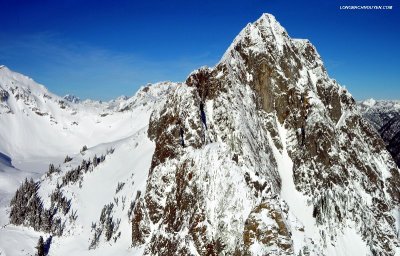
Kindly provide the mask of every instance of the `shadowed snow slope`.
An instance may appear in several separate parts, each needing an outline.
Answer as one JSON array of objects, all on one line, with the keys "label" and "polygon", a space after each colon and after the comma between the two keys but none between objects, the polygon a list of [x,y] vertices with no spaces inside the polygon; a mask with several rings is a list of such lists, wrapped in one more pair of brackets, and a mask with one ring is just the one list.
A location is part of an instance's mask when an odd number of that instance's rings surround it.
[{"label": "shadowed snow slope", "polygon": [[[367,255],[400,255],[398,236],[399,230],[400,175],[398,169],[380,137],[360,115],[354,100],[348,92],[329,77],[315,48],[308,40],[292,39],[272,15],[265,14],[241,31],[215,67],[199,69],[191,73],[185,82],[180,84],[162,83],[143,88],[131,99],[122,98],[106,103],[89,101],[67,102],[49,93],[29,79],[3,68],[1,84],[2,92],[1,135],[6,140],[0,150],[12,158],[31,158],[38,154],[50,157],[53,151],[71,154],[65,163],[52,167],[37,182],[26,180],[11,199],[10,207],[3,207],[9,222],[0,232],[0,248],[6,255],[25,255],[32,252],[40,234],[47,238],[53,234],[50,255]],[[27,145],[24,134],[32,124],[33,145]],[[43,128],[50,134],[40,138]],[[77,153],[83,144],[90,148]]]}]

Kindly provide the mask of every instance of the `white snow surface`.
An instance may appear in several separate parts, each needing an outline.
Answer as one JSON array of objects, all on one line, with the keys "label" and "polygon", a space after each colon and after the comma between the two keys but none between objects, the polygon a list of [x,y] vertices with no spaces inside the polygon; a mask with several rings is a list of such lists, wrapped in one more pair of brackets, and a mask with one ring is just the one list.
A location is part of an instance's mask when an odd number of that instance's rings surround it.
[{"label": "white snow surface", "polygon": [[[43,86],[38,84],[31,79],[1,66],[0,71],[0,91],[7,91],[8,98],[0,103],[0,255],[33,255],[40,234],[46,239],[49,235],[27,228],[8,224],[9,204],[16,189],[25,178],[39,179],[43,181],[38,194],[44,199],[44,206],[49,205],[49,195],[61,181],[61,176],[75,166],[79,165],[83,159],[87,160],[106,153],[107,149],[115,149],[114,153],[107,156],[107,160],[97,166],[93,172],[85,174],[80,189],[78,183],[63,188],[64,195],[71,200],[71,208],[77,211],[78,218],[75,224],[69,226],[62,237],[53,237],[49,255],[142,255],[141,248],[131,248],[130,231],[130,223],[127,212],[130,204],[134,199],[138,190],[143,191],[155,144],[147,138],[148,121],[152,111],[162,106],[169,92],[177,84],[170,82],[165,82],[144,86],[131,98],[120,97],[116,100],[104,103],[90,100],[69,102],[51,93]],[[114,198],[118,198],[119,204],[113,208],[121,222],[120,226],[121,238],[115,243],[100,242],[98,250],[88,250],[88,239],[92,237],[91,224],[99,219],[101,210],[105,204],[113,202]],[[42,174],[46,172],[50,163],[61,168],[61,174],[53,174],[49,182]],[[116,187],[119,182],[125,182],[123,189],[116,195]],[[66,154],[73,158],[71,162],[63,163]],[[78,153],[85,144],[89,149],[83,153]],[[122,197],[126,202],[122,208]]]},{"label": "white snow surface", "polygon": [[[84,145],[91,147],[101,143],[110,142],[125,138],[131,135],[136,126],[145,127],[148,118],[152,110],[153,104],[169,90],[173,83],[159,83],[152,86],[142,87],[135,96],[128,99],[123,98],[105,103],[101,102],[88,100],[76,103],[69,102],[51,93],[43,86],[38,84],[29,78],[3,67],[0,71],[0,91],[7,91],[10,97],[4,102],[0,102],[0,125],[1,129],[0,138],[0,151],[13,159],[13,164],[18,167],[23,166],[27,162],[31,168],[31,162],[43,162],[40,158],[54,158],[60,161],[60,157],[78,152]],[[143,88],[151,88],[148,92],[144,92]],[[128,111],[122,111],[125,107]]]}]

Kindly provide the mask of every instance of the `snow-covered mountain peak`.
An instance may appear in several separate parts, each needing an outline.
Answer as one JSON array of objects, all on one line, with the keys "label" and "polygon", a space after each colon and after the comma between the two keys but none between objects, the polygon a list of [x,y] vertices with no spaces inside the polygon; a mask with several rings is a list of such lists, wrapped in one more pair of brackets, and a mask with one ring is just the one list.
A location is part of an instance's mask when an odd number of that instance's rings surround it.
[{"label": "snow-covered mountain peak", "polygon": [[381,111],[390,112],[400,111],[400,101],[398,100],[376,100],[372,98],[359,102],[359,107],[364,111],[368,110],[372,111],[377,110]]},{"label": "snow-covered mountain peak", "polygon": [[80,98],[74,95],[68,94],[66,95],[62,98],[72,103],[78,103],[80,102]]},{"label": "snow-covered mountain peak", "polygon": [[[316,83],[324,85],[321,81],[326,80],[330,80],[324,66],[321,58],[316,49],[308,39],[294,39],[290,37],[286,31],[272,15],[268,14],[264,14],[256,21],[247,25],[238,35],[223,56],[219,64],[225,67],[220,69],[229,69],[232,77],[232,75],[237,77],[233,80],[243,80],[244,77],[249,83],[256,76],[260,69],[269,67],[266,71],[265,75],[272,75],[279,79],[283,78],[293,80],[289,83],[300,91],[309,90],[318,95]],[[332,80],[330,84],[335,82]]]},{"label": "snow-covered mountain peak", "polygon": [[364,101],[361,102],[361,104],[367,107],[372,107],[377,103],[375,99],[371,98],[369,99],[368,99]]},{"label": "snow-covered mountain peak", "polygon": [[268,34],[276,36],[287,36],[287,33],[284,27],[281,26],[281,25],[272,14],[267,13],[263,13],[260,18],[253,23],[253,28],[258,28],[260,32],[264,32],[264,34]]},{"label": "snow-covered mountain peak", "polygon": [[222,57],[221,62],[226,62],[231,60],[232,56],[232,51],[239,48],[244,47],[253,52],[261,52],[267,49],[282,52],[284,45],[289,43],[290,40],[286,31],[275,18],[273,15],[265,13],[259,19],[252,23],[247,24],[247,25],[236,37],[233,42]]},{"label": "snow-covered mountain peak", "polygon": [[6,89],[15,88],[15,89],[20,88],[23,90],[26,90],[31,93],[40,94],[49,94],[48,90],[42,85],[37,83],[32,79],[29,77],[19,73],[11,70],[7,67],[3,65],[0,69],[0,88]]},{"label": "snow-covered mountain peak", "polygon": [[[150,120],[148,135],[156,144],[145,192],[138,203],[132,225],[132,237],[134,246],[145,244],[145,255],[153,255],[162,250],[166,254],[177,251],[183,255],[231,254],[244,255],[334,255],[357,248],[353,253],[394,255],[400,246],[395,238],[397,232],[395,222],[384,217],[397,209],[400,196],[396,183],[399,172],[379,137],[357,112],[355,102],[350,93],[329,77],[315,48],[308,40],[292,39],[271,15],[263,15],[259,20],[246,26],[235,39],[215,68],[203,68],[191,73],[185,83],[178,86],[163,106]],[[376,210],[373,205],[376,200],[383,200],[384,207]],[[182,232],[186,242],[182,245]],[[362,200],[367,193],[369,200]],[[362,209],[368,209],[367,217]],[[390,188],[385,190],[381,183]]]},{"label": "snow-covered mountain peak", "polygon": [[149,104],[153,105],[152,104],[156,102],[166,98],[166,96],[170,93],[172,89],[176,87],[179,83],[170,82],[165,80],[164,82],[160,82],[152,84],[148,84],[145,86],[140,87],[133,97],[130,98],[125,101],[121,101],[118,108],[118,111],[125,111],[136,106],[140,105],[145,106]]},{"label": "snow-covered mountain peak", "polygon": [[4,115],[20,113],[24,113],[25,115],[36,114],[42,116],[50,115],[51,109],[57,108],[65,110],[69,109],[71,106],[60,97],[49,92],[46,87],[37,83],[32,79],[26,76],[11,70],[6,67],[0,68],[0,115]]}]

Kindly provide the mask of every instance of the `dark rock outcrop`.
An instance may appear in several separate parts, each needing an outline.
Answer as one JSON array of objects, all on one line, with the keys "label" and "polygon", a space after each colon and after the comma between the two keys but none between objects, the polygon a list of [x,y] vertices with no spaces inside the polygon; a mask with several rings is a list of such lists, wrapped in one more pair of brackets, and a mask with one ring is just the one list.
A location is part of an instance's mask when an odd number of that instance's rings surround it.
[{"label": "dark rock outcrop", "polygon": [[[145,193],[136,208],[137,216],[133,218],[134,245],[145,244],[145,255],[170,255],[174,254],[189,255],[195,252],[200,255],[260,255],[325,254],[327,246],[344,246],[337,241],[345,229],[350,227],[359,234],[371,253],[378,255],[393,255],[399,246],[393,213],[399,207],[399,171],[376,132],[358,113],[355,101],[349,93],[328,76],[320,57],[309,41],[292,39],[272,15],[263,15],[260,19],[244,28],[215,68],[202,68],[192,73],[184,84],[179,85],[170,96],[162,109],[154,112],[147,132],[156,145]],[[313,210],[305,217],[296,212],[296,203],[283,192],[288,190],[282,185],[293,181],[296,193],[307,199],[303,208],[311,206]],[[304,240],[299,241],[294,232],[303,234]],[[301,226],[308,221],[316,223]]]}]

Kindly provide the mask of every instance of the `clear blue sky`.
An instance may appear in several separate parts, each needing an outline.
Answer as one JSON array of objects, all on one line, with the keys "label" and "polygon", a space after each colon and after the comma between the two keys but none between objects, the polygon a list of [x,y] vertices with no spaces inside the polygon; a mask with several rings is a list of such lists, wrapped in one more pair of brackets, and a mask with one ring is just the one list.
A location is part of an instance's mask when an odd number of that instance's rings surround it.
[{"label": "clear blue sky", "polygon": [[[52,91],[60,95],[71,93],[82,98],[108,100],[123,94],[132,95],[140,85],[163,80],[183,81],[191,71],[203,65],[214,66],[234,38],[247,23],[255,20],[264,12],[273,13],[292,37],[310,39],[322,56],[330,75],[348,88],[357,100],[373,97],[380,99],[400,99],[400,0],[297,0],[252,0],[152,1],[56,0],[27,1],[17,0],[0,0],[0,63],[29,76],[48,87]],[[393,5],[394,10],[340,10],[339,5]]]}]

